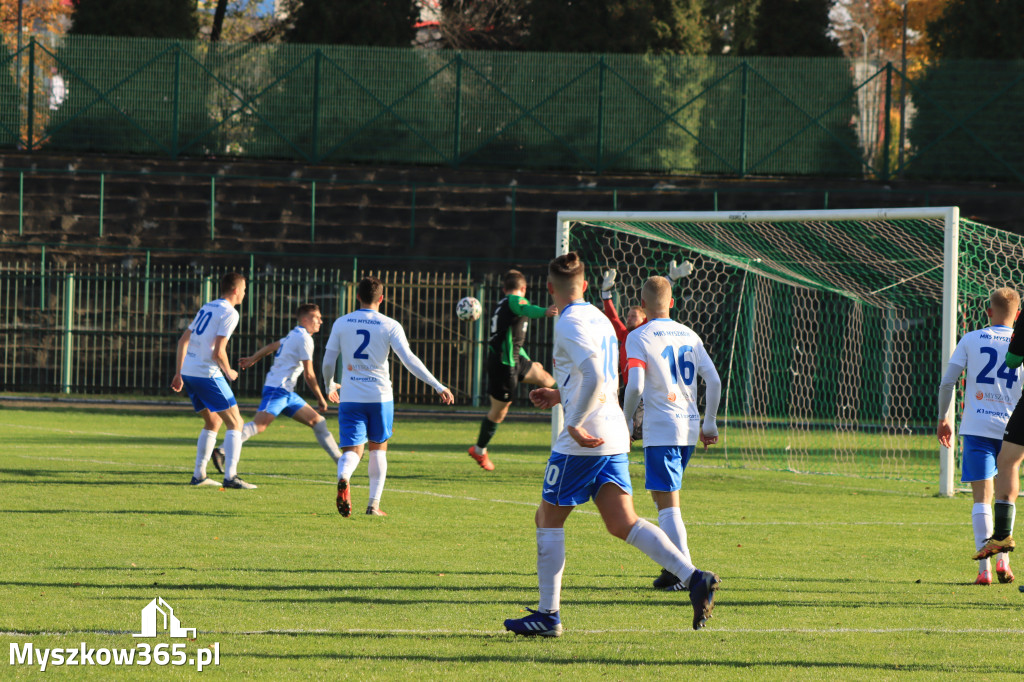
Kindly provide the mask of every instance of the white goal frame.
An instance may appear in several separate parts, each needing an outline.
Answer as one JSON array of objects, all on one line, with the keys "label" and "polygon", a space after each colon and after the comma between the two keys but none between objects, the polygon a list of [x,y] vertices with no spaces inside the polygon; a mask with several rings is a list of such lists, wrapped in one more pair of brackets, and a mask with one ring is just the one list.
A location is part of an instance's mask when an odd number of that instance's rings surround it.
[{"label": "white goal frame", "polygon": [[[955,206],[920,208],[858,209],[771,211],[644,212],[626,211],[558,211],[557,218],[555,257],[569,252],[569,238],[572,222],[604,221],[762,222],[771,221],[943,219],[944,225],[942,326],[941,350],[943,366],[949,361],[956,344],[956,311],[958,292],[959,208]],[[954,471],[956,440],[954,413],[956,401],[952,401],[947,416],[953,428],[951,447],[939,446],[940,475],[939,495],[949,497],[954,496]],[[552,433],[554,438],[562,430],[562,413],[559,405],[552,412]],[[939,377],[936,377],[936,396]]]}]

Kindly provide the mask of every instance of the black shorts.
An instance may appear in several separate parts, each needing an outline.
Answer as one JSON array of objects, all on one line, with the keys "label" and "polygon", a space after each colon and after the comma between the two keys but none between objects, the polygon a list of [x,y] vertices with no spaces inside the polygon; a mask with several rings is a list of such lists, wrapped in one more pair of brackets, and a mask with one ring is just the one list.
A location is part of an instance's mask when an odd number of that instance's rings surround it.
[{"label": "black shorts", "polygon": [[1024,446],[1024,398],[1023,396],[1014,409],[1004,431],[1003,441]]},{"label": "black shorts", "polygon": [[533,362],[518,355],[515,367],[503,364],[498,356],[491,354],[488,359],[488,395],[497,400],[503,402],[511,402],[514,397],[518,384],[524,380],[526,375],[532,366]]}]

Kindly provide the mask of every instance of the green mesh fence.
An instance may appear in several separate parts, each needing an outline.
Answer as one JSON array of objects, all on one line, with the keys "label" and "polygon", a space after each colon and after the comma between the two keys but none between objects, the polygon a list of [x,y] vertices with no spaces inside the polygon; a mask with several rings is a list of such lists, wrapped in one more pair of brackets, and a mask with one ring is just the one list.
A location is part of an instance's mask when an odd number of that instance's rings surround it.
[{"label": "green mesh fence", "polygon": [[[701,334],[725,384],[720,414],[725,424],[721,445],[710,455],[734,464],[807,472],[936,480],[939,472],[938,448],[934,435],[937,413],[937,387],[942,368],[943,220],[891,220],[831,221],[823,218],[797,221],[761,222],[755,220],[712,222],[599,220],[572,225],[568,247],[580,252],[591,269],[589,279],[596,283],[601,269],[612,268],[619,272],[618,306],[639,304],[640,288],[648,276],[667,274],[670,261],[690,261],[693,272],[676,286],[673,316]],[[987,296],[993,288],[1021,285],[1022,238],[966,220],[960,222],[958,334],[983,324]]]},{"label": "green mesh fence", "polygon": [[[615,171],[888,177],[905,172],[924,176],[1024,179],[1024,160],[1012,121],[1024,94],[1024,63],[945,63],[911,84],[892,65],[835,59],[468,52],[338,46],[236,44],[68,35],[45,44],[33,39],[18,53],[0,61],[0,147],[156,155],[174,158],[185,155],[293,159],[308,162],[351,162]],[[913,117],[901,132],[899,92],[908,90]],[[64,79],[64,95],[55,100],[53,73]],[[903,156],[894,153],[898,139],[910,140]]]}]

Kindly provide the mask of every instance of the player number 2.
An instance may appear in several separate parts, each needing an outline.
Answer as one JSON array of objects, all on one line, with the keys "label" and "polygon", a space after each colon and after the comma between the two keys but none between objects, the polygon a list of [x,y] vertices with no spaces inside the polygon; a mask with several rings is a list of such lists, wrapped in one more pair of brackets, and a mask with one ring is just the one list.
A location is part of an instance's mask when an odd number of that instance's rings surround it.
[{"label": "player number 2", "polygon": [[361,329],[356,331],[356,334],[362,337],[363,339],[361,343],[352,356],[357,359],[368,359],[368,355],[364,351],[370,342],[370,331]]},{"label": "player number 2", "polygon": [[[695,374],[695,367],[694,363],[686,359],[685,355],[688,351],[692,353],[694,349],[689,345],[680,346],[678,354],[672,346],[665,347],[661,355],[667,359],[669,364],[670,372],[673,381],[686,385],[690,385],[693,383]],[[676,360],[678,356],[678,365]]]},{"label": "player number 2", "polygon": [[[999,355],[997,350],[992,348],[980,348],[980,352],[988,357],[986,364],[976,378],[976,383],[981,384],[995,384],[995,378],[991,376],[991,372],[996,366],[999,359]],[[1016,370],[1011,370],[1005,363],[1001,363],[996,372],[996,377],[1005,380],[1007,389],[1011,389],[1018,378]]]}]

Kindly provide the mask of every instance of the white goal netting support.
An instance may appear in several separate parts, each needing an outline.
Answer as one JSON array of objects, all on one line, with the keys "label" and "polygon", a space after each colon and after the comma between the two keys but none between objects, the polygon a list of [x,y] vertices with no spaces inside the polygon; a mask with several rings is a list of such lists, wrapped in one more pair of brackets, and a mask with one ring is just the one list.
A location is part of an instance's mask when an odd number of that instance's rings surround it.
[{"label": "white goal netting support", "polygon": [[[555,254],[576,250],[587,264],[591,300],[596,303],[600,272],[609,267],[619,272],[615,300],[623,317],[627,306],[639,304],[641,286],[648,276],[666,274],[671,261],[692,263],[692,274],[675,284],[673,317],[701,334],[724,382],[719,417],[722,439],[709,455],[729,465],[818,473],[933,481],[938,470],[940,495],[953,495],[957,448],[941,448],[935,438],[938,380],[960,334],[986,323],[984,312],[990,290],[1004,286],[1019,287],[1023,273],[1021,237],[960,218],[957,207],[759,212],[559,212]],[[552,429],[561,427],[556,410]]]}]

